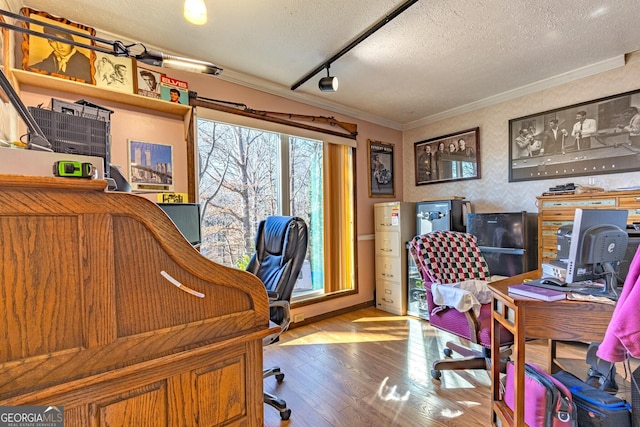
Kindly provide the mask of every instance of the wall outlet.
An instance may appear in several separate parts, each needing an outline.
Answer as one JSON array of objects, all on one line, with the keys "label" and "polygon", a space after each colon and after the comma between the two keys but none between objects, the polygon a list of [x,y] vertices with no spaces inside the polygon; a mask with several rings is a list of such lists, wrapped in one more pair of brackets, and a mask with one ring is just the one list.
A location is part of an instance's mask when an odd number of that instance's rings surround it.
[{"label": "wall outlet", "polygon": [[295,314],[294,317],[294,323],[301,322],[305,320],[305,318],[304,314],[300,313],[301,314]]}]

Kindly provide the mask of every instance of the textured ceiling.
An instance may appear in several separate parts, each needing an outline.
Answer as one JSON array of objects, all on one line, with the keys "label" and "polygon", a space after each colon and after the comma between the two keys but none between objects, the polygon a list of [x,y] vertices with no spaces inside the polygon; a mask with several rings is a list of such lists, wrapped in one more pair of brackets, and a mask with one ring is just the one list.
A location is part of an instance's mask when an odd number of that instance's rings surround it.
[{"label": "textured ceiling", "polygon": [[331,74],[339,77],[340,87],[337,93],[321,93],[316,86],[319,79],[325,75],[324,70],[293,92],[288,89],[302,77],[320,65],[401,4],[405,0],[247,0],[237,1],[205,0],[209,13],[209,22],[202,28],[189,24],[182,17],[183,0],[7,0],[14,12],[24,5],[91,26],[96,29],[161,48],[165,51],[209,61],[225,69],[222,78],[376,122],[403,129],[442,114],[537,82],[603,62],[640,48],[640,2],[636,0],[603,1],[599,0],[422,0],[412,6],[373,35],[331,65]]}]

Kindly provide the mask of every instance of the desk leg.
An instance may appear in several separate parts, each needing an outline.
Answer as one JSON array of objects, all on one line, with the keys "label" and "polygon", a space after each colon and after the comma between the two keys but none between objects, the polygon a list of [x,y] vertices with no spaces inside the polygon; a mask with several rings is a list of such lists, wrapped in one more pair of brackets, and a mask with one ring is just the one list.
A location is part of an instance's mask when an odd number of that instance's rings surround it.
[{"label": "desk leg", "polygon": [[556,364],[556,359],[557,341],[550,339],[548,341],[548,361],[547,372],[551,374],[555,373],[560,371],[561,369],[557,363]]},{"label": "desk leg", "polygon": [[[493,402],[502,400],[500,385],[500,324],[497,318],[499,316],[495,313],[497,305],[502,303],[493,298],[492,301],[492,316],[491,331],[492,335],[491,352],[491,360],[492,398]],[[492,425],[496,425],[496,415],[492,407]]]},{"label": "desk leg", "polygon": [[515,404],[514,413],[514,425],[517,427],[525,426],[524,415],[524,396],[525,374],[525,345],[524,310],[521,308],[516,308],[514,322],[515,327],[514,342],[514,369],[515,373],[514,394],[514,400]]}]

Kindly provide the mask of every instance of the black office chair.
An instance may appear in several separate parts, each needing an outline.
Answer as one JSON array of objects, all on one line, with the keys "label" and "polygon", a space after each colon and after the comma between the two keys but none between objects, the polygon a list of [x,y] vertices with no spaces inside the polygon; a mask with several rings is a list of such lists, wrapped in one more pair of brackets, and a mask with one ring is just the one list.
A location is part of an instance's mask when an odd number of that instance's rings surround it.
[{"label": "black office chair", "polygon": [[[266,337],[263,341],[264,346],[278,341],[280,335],[287,330],[291,321],[290,310],[290,298],[306,255],[308,238],[307,226],[302,218],[285,216],[271,216],[259,223],[255,241],[256,251],[245,270],[255,275],[264,283],[269,297],[270,313],[270,319],[281,327],[279,333]],[[283,399],[264,391],[264,402],[278,410],[283,421],[289,419],[291,412]],[[279,383],[283,381],[284,375],[278,366],[263,370],[263,379],[274,375]]]}]

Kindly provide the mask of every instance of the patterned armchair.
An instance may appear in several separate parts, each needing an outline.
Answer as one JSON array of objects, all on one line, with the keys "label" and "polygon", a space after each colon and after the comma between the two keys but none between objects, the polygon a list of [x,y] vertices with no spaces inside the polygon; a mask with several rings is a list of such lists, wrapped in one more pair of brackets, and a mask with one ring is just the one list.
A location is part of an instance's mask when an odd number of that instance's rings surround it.
[{"label": "patterned armchair", "polygon": [[[491,304],[482,304],[478,317],[472,310],[461,312],[453,308],[435,305],[431,289],[433,283],[450,284],[470,280],[489,280],[490,276],[488,267],[477,246],[475,236],[466,233],[447,231],[436,231],[414,237],[410,243],[410,251],[425,283],[427,305],[430,315],[429,320],[431,325],[469,341],[480,349],[476,350],[448,341],[444,351],[445,359],[434,361],[431,373],[434,379],[439,380],[441,376],[441,370],[472,369],[490,369],[491,325]],[[513,343],[513,336],[504,329],[500,333],[502,347]],[[453,352],[460,354],[463,358],[450,358]],[[509,357],[510,349],[502,354],[503,358]]]}]

